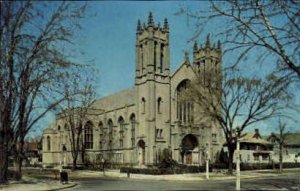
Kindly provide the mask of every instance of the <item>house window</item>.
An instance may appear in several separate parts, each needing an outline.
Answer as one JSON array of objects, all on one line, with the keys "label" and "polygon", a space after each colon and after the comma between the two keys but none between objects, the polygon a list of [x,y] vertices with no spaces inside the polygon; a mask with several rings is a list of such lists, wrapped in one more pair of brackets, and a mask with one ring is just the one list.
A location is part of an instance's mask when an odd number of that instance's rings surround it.
[{"label": "house window", "polygon": [[135,116],[133,113],[130,118],[131,128],[131,146],[134,147],[135,145],[135,125],[136,123]]},{"label": "house window", "polygon": [[257,161],[259,160],[259,155],[255,154],[254,155],[254,160]]},{"label": "house window", "polygon": [[58,131],[62,130],[61,129],[61,126],[59,124],[58,126]]},{"label": "house window", "polygon": [[85,126],[84,131],[85,145],[85,149],[93,149],[93,124],[89,121],[88,121]]},{"label": "house window", "polygon": [[47,150],[50,151],[51,151],[51,140],[50,136],[47,136]]},{"label": "house window", "polygon": [[269,160],[269,155],[267,154],[263,154],[262,156],[262,160]]},{"label": "house window", "polygon": [[250,161],[250,154],[247,155],[247,160]]},{"label": "house window", "polygon": [[124,130],[125,128],[124,127],[125,125],[123,117],[120,117],[118,121],[119,125],[119,144],[121,145],[119,145],[121,149],[123,146],[123,142],[124,134]]}]

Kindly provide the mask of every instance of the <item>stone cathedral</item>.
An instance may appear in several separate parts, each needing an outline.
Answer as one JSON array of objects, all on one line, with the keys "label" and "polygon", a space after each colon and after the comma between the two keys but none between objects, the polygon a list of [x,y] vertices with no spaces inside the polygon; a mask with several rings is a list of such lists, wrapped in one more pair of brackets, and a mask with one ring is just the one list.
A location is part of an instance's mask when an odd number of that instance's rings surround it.
[{"label": "stone cathedral", "polygon": [[[217,70],[221,70],[221,49],[219,41],[216,45],[211,45],[209,38],[199,47],[195,41],[193,49],[193,61],[190,62],[187,54],[177,71],[170,71],[170,62],[169,25],[166,18],[162,25],[156,24],[150,12],[147,23],[142,23],[138,20],[136,34],[136,58],[135,83],[133,87],[103,98],[99,99],[94,103],[97,108],[101,108],[101,112],[97,115],[90,116],[85,123],[81,139],[84,152],[84,162],[94,163],[105,160],[112,163],[136,166],[143,166],[156,164],[161,158],[164,152],[168,152],[171,157],[179,163],[191,165],[205,165],[205,158],[207,154],[213,163],[217,158],[224,140],[221,128],[213,122],[201,120],[205,117],[197,115],[197,105],[189,101],[179,102],[179,98],[186,89],[188,83],[195,78],[195,70],[205,72],[207,67],[213,67]],[[56,121],[43,131],[43,161],[44,165],[72,164],[72,156],[68,129],[63,118],[57,115]],[[83,157],[78,156],[78,164],[82,163]]]}]

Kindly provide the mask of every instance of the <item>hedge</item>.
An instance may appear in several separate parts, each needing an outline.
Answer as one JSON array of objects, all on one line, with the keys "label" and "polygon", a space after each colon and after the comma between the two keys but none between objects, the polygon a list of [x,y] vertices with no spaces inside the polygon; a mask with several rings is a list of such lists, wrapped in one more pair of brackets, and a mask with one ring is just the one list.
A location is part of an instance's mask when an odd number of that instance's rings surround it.
[{"label": "hedge", "polygon": [[[155,168],[138,168],[124,167],[120,168],[120,172],[123,173],[143,174],[156,175],[174,174],[193,173],[205,172],[205,167],[193,166],[185,166],[183,165],[182,167],[178,168],[177,167],[172,169],[170,168],[161,168],[163,169]],[[210,172],[212,172],[212,168],[210,166]]]}]

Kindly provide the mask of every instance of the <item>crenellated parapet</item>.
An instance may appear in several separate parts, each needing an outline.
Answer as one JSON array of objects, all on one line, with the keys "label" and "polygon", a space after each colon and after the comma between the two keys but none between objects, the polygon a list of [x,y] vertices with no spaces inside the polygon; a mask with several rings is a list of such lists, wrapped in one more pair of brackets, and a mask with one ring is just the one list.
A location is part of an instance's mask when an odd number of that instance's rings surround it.
[{"label": "crenellated parapet", "polygon": [[150,11],[148,18],[147,24],[145,23],[142,24],[140,20],[138,20],[137,24],[137,28],[136,32],[138,36],[144,32],[152,32],[159,31],[163,33],[169,33],[169,26],[167,18],[165,18],[162,26],[161,26],[159,21],[157,24],[155,24],[154,19],[151,12]]}]

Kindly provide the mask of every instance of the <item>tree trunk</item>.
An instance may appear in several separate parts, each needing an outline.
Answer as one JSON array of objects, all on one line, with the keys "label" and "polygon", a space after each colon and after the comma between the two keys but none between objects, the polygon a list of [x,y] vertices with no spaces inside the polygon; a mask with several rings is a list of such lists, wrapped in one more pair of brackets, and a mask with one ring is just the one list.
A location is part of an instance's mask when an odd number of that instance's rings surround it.
[{"label": "tree trunk", "polygon": [[22,162],[23,162],[22,158],[18,155],[16,157],[15,155],[14,164],[14,168],[15,170],[14,175],[14,179],[17,181],[21,180],[22,176]]},{"label": "tree trunk", "polygon": [[76,170],[77,164],[77,157],[73,157],[72,170]]},{"label": "tree trunk", "polygon": [[0,184],[6,184],[8,181],[8,155],[7,148],[6,148],[4,143],[1,140],[0,145],[0,154],[1,152],[0,159]]},{"label": "tree trunk", "polygon": [[283,163],[282,165],[283,161],[283,148],[281,147],[283,147],[281,143],[279,146],[279,172],[282,173],[283,169]]},{"label": "tree trunk", "polygon": [[233,160],[235,147],[231,146],[228,146],[228,151],[229,155],[228,160],[228,173],[231,174],[233,173]]},{"label": "tree trunk", "polygon": [[[18,145],[15,149],[16,153],[15,151],[14,162],[14,168],[15,170],[14,175],[14,179],[18,181],[21,180],[22,176],[22,170],[23,154],[24,142],[25,141],[21,140]],[[21,139],[23,138],[21,137],[20,137]]]},{"label": "tree trunk", "polygon": [[[7,120],[7,116],[2,117],[0,120],[1,125],[0,123],[0,184],[4,184],[8,183],[8,177],[9,155],[9,141],[11,138],[11,133],[7,127],[9,127],[9,120]],[[8,115],[9,112],[6,113],[6,115]]]}]

